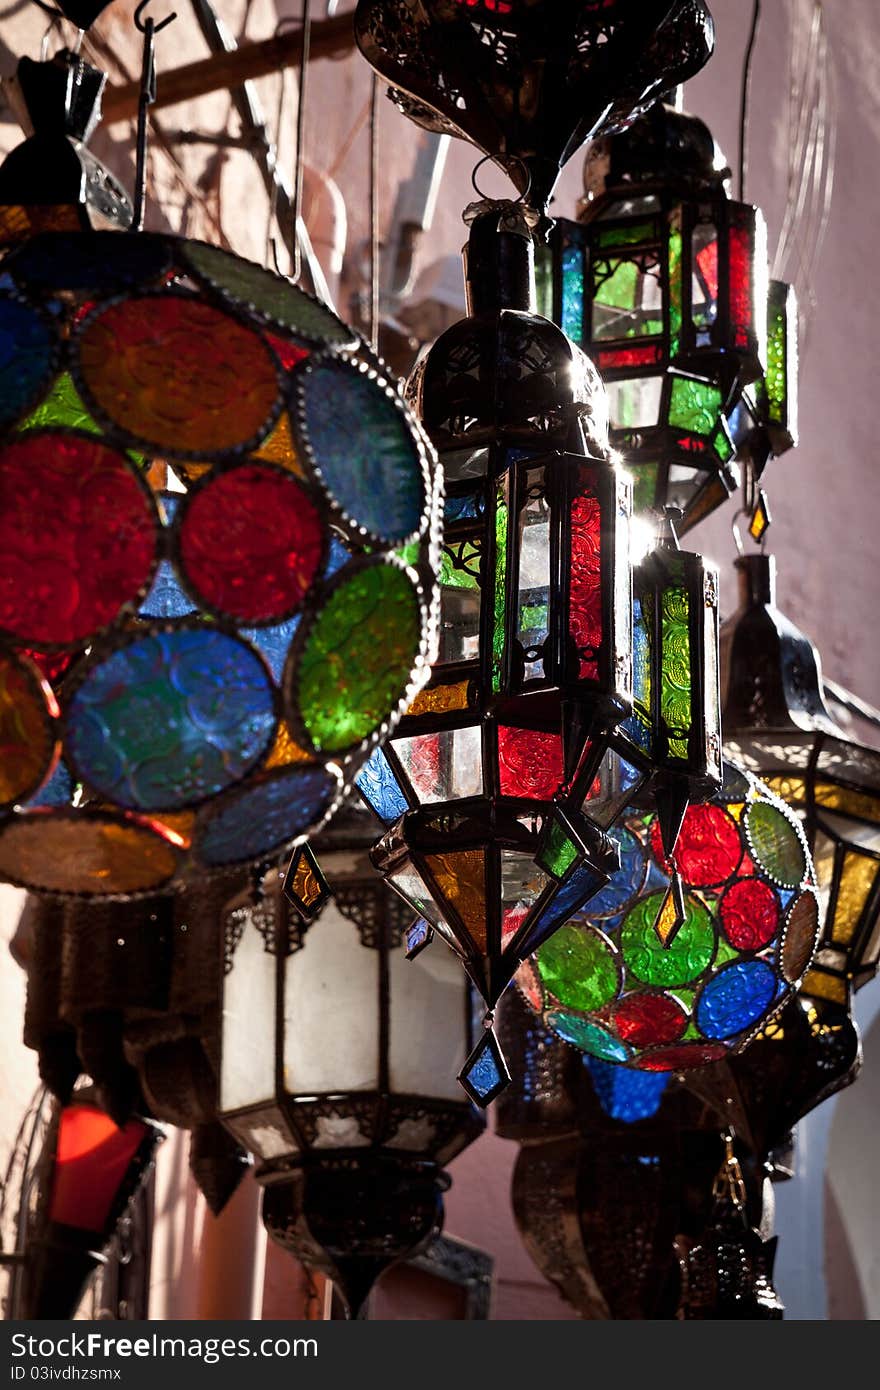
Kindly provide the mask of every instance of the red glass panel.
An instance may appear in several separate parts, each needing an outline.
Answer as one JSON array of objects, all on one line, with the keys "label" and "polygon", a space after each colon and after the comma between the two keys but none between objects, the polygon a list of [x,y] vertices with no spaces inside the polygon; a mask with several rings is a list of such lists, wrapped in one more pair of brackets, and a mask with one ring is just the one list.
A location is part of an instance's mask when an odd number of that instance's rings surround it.
[{"label": "red glass panel", "polygon": [[[719,806],[708,804],[688,807],[675,849],[675,859],[682,877],[687,885],[700,888],[724,883],[737,870],[743,850],[739,827],[731,815]],[[669,871],[670,866],[663,853],[659,821],[655,820],[651,828],[651,847],[656,859]]]},{"label": "red glass panel", "polygon": [[493,13],[504,14],[512,13],[513,5],[510,0],[457,0],[458,4],[466,8],[479,8]]},{"label": "red glass panel", "polygon": [[597,497],[588,493],[574,498],[571,508],[571,546],[569,632],[580,653],[579,676],[583,679],[597,679],[599,673],[598,656],[603,640],[603,624],[601,570],[601,508]]},{"label": "red glass panel", "polygon": [[505,796],[541,799],[551,799],[563,780],[563,756],[561,735],[511,727],[500,726],[498,730],[498,752],[500,793]]},{"label": "red glass panel", "polygon": [[622,998],[615,1010],[614,1021],[621,1038],[639,1048],[671,1043],[679,1040],[687,1025],[687,1015],[679,1003],[672,997],[664,994],[632,994]]},{"label": "red glass panel", "polygon": [[748,347],[749,335],[754,329],[753,305],[752,262],[753,251],[752,236],[748,227],[732,225],[730,231],[729,265],[730,277],[730,319],[736,347]]},{"label": "red glass panel", "polygon": [[103,1233],[132,1161],[149,1131],[145,1123],[132,1119],[121,1129],[102,1111],[87,1104],[72,1104],[61,1111],[49,1208],[50,1220],[88,1231]]},{"label": "red glass panel", "polygon": [[21,643],[35,647],[81,644],[118,616],[124,604],[134,602],[147,588],[155,564],[159,523],[151,498],[129,461],[98,440],[54,432],[29,434],[0,449],[0,626]]},{"label": "red glass panel", "polygon": [[600,350],[597,357],[597,365],[600,372],[616,368],[635,367],[659,364],[662,360],[662,349],[656,345],[648,344],[633,348]]},{"label": "red glass panel", "polygon": [[45,679],[52,683],[56,682],[65,674],[74,657],[69,653],[46,653],[25,648],[21,648],[22,654],[29,658],[38,668]]},{"label": "red glass panel", "polygon": [[779,909],[776,896],[771,887],[758,879],[744,878],[731,885],[722,896],[720,903],[720,915],[725,934],[730,944],[740,950],[758,951],[772,939],[779,926]]},{"label": "red glass panel", "polygon": [[267,464],[252,463],[215,475],[194,494],[180,522],[179,547],[181,567],[188,586],[214,610],[249,622],[278,621],[296,611],[320,567],[326,535],[319,513],[308,494],[290,474]]},{"label": "red glass panel", "polygon": [[290,370],[309,356],[309,349],[295,341],[283,339],[267,332],[266,338],[284,368]]},{"label": "red glass panel", "polygon": [[698,251],[696,258],[699,269],[708,290],[710,299],[717,301],[718,293],[718,244],[716,239]]},{"label": "red glass panel", "polygon": [[704,1066],[722,1059],[727,1055],[727,1049],[721,1043],[686,1043],[676,1046],[660,1049],[641,1058],[636,1064],[639,1069],[653,1072],[686,1070],[691,1068]]},{"label": "red glass panel", "polygon": [[707,447],[705,441],[700,439],[688,436],[679,436],[676,442],[676,446],[680,449],[690,452],[705,453]]}]

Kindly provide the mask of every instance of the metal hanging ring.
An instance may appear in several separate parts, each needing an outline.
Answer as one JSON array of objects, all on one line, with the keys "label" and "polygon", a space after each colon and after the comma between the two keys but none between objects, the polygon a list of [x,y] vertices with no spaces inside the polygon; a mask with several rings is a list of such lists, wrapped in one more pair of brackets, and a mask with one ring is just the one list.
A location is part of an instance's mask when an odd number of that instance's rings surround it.
[{"label": "metal hanging ring", "polygon": [[157,34],[177,18],[177,13],[173,12],[157,24],[151,20],[143,21],[141,17],[151,2],[151,0],[140,0],[133,17],[136,28],[142,33],[146,33],[148,23],[152,25],[153,34]]},{"label": "metal hanging ring", "polygon": [[[514,202],[514,206],[525,203],[531,190],[532,179],[530,171],[524,161],[516,156],[512,156],[511,162],[516,163],[526,176],[526,187]],[[477,175],[480,169],[488,162],[496,162],[492,156],[487,154],[482,157],[474,167],[471,176],[472,186],[479,198],[489,201],[499,201],[491,198],[480,189],[477,182]],[[502,170],[505,166],[498,165]]]}]

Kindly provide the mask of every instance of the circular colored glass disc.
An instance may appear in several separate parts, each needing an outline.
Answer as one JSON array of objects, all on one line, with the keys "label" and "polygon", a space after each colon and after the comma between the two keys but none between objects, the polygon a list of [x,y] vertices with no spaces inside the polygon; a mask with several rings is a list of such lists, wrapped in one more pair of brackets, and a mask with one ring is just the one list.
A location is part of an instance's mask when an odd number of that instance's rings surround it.
[{"label": "circular colored glass disc", "polygon": [[776,994],[777,978],[774,971],[763,961],[751,960],[734,962],[726,966],[703,986],[698,1002],[696,1013],[697,1024],[701,1032],[710,1039],[732,1038],[764,1018]]},{"label": "circular colored glass disc", "polygon": [[399,543],[416,534],[422,523],[426,497],[426,484],[422,453],[406,417],[389,388],[349,363],[325,360],[303,369],[295,378],[299,395],[299,423],[305,436],[307,452],[324,486],[347,518],[376,538]]},{"label": "circular colored glass disc", "polygon": [[182,255],[194,274],[232,303],[252,309],[271,322],[313,342],[339,347],[352,345],[357,337],[337,316],[311,296],[285,279],[219,248],[198,242],[187,241],[181,244]]},{"label": "circular colored glass disc", "polygon": [[225,633],[209,628],[182,628],[149,635],[90,663],[66,705],[64,753],[75,773],[91,788],[117,805],[136,810],[174,810],[195,804],[236,784],[260,763],[274,740],[277,725],[272,677],[259,657],[248,645]]},{"label": "circular colored glass disc", "polygon": [[215,475],[196,489],[184,509],[177,528],[178,562],[187,586],[209,609],[245,622],[279,622],[299,608],[322,563],[326,534],[319,512],[306,492],[288,473],[265,464],[250,463]]},{"label": "circular colored glass disc", "polygon": [[339,789],[339,780],[322,767],[306,767],[261,774],[245,787],[227,795],[223,800],[202,813],[203,820],[196,834],[196,851],[203,862],[210,866],[230,865],[256,859],[291,842],[298,835],[310,829],[324,817]]},{"label": "circular colored glass disc", "polygon": [[625,1041],[639,1048],[671,1043],[679,1040],[687,1025],[687,1015],[678,1002],[670,996],[663,994],[634,993],[624,996],[614,1010],[614,1022],[618,1033]]},{"label": "circular colored glass disc", "polygon": [[807,855],[804,842],[793,822],[788,819],[781,808],[766,801],[754,801],[747,809],[744,815],[745,830],[752,856],[758,866],[770,878],[782,887],[798,887],[803,880],[807,867]]},{"label": "circular colored glass disc", "polygon": [[686,920],[669,943],[663,944],[654,925],[665,896],[662,891],[645,897],[628,913],[622,929],[621,942],[626,970],[645,983],[669,987],[684,985],[698,977],[709,964],[714,954],[715,938],[711,916],[705,906],[689,894],[685,898]]},{"label": "circular colored glass disc", "polygon": [[17,641],[39,648],[82,644],[117,617],[125,604],[135,602],[147,589],[155,566],[159,520],[151,496],[130,462],[96,438],[53,432],[33,432],[0,448],[0,626]]},{"label": "circular colored glass disc", "polygon": [[647,869],[647,857],[644,846],[628,829],[614,828],[609,831],[610,837],[618,847],[621,862],[620,869],[612,875],[607,885],[587,903],[584,912],[591,918],[604,918],[615,917],[627,908],[643,887]]},{"label": "circular colored glass disc", "polygon": [[[743,846],[737,823],[725,809],[711,804],[690,805],[685,815],[675,849],[675,859],[683,880],[690,886],[701,888],[723,883],[735,872],[741,858]],[[651,846],[657,861],[666,866],[658,820],[651,826]]]},{"label": "circular colored glass disc", "polygon": [[85,322],[79,336],[79,374],[88,401],[138,445],[160,449],[163,453],[206,455],[255,445],[271,425],[280,407],[278,380],[271,354],[257,333],[215,307],[190,297],[172,293],[132,298],[113,304]]},{"label": "circular colored glass disc", "polygon": [[758,951],[770,942],[778,929],[780,916],[778,900],[772,888],[761,880],[753,878],[742,878],[730,885],[724,893],[720,901],[720,915],[725,934],[730,944],[740,951]]},{"label": "circular colored glass disc", "polygon": [[648,1071],[683,1071],[712,1064],[723,1059],[729,1051],[722,1043],[683,1043],[677,1046],[657,1049],[642,1056],[636,1063],[637,1068]]},{"label": "circular colored glass disc", "polygon": [[799,895],[790,905],[786,913],[784,932],[780,961],[783,977],[790,983],[796,983],[804,973],[811,959],[819,929],[819,907],[816,895],[808,891]]},{"label": "circular colored glass disc", "polygon": [[176,846],[163,836],[159,827],[139,818],[97,810],[48,808],[20,813],[0,827],[0,878],[34,891],[61,894],[108,896],[153,891],[165,886],[177,871],[179,856]]},{"label": "circular colored glass disc", "polygon": [[545,988],[563,1005],[585,1011],[598,1010],[616,995],[619,985],[619,966],[617,953],[604,935],[596,929],[570,923],[561,927],[537,952],[538,969]]},{"label": "circular colored glass disc", "polygon": [[9,262],[9,269],[16,280],[34,290],[43,292],[74,291],[107,295],[157,282],[171,267],[170,243],[163,237],[152,234],[92,231],[74,233],[50,232],[34,238],[22,247]]},{"label": "circular colored glass disc", "polygon": [[51,771],[57,747],[50,709],[44,688],[37,669],[11,652],[0,649],[0,806],[7,807],[26,800],[36,792]]},{"label": "circular colored glass disc", "polygon": [[53,374],[55,358],[55,341],[51,328],[35,309],[17,299],[0,295],[0,425],[12,424],[40,398]]},{"label": "circular colored glass disc", "polygon": [[353,747],[378,729],[404,697],[417,661],[421,642],[421,619],[418,595],[404,571],[392,565],[371,565],[339,583],[309,629],[297,662],[285,674],[286,697],[316,749],[326,753],[338,753]]},{"label": "circular colored glass disc", "polygon": [[568,1042],[587,1053],[607,1061],[622,1062],[630,1058],[630,1049],[618,1039],[601,1027],[578,1017],[559,1010],[553,1010],[547,1016],[546,1021],[549,1027],[564,1041]]}]

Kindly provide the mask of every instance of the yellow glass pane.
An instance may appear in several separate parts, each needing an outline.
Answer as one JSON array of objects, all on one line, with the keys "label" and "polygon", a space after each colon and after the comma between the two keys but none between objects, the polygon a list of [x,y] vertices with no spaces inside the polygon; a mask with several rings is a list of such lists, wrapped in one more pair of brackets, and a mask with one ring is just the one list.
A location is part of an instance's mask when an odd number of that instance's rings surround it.
[{"label": "yellow glass pane", "polygon": [[835,910],[832,938],[836,944],[848,944],[852,939],[880,866],[876,860],[865,857],[853,851],[847,851],[844,858]]},{"label": "yellow glass pane", "polygon": [[484,850],[467,850],[426,856],[426,864],[436,884],[439,896],[455,909],[478,948],[484,952],[486,948],[486,895]]},{"label": "yellow glass pane", "polygon": [[322,890],[307,852],[300,852],[297,865],[289,886],[289,891],[296,901],[305,909],[309,909],[321,896]]},{"label": "yellow glass pane", "polygon": [[419,692],[406,712],[409,717],[431,713],[442,713],[468,709],[468,679],[452,684],[439,685]]},{"label": "yellow glass pane", "polygon": [[288,413],[284,411],[273,430],[254,453],[253,457],[265,461],[274,463],[301,477],[306,476],[298,455],[292,435]]},{"label": "yellow glass pane", "polygon": [[822,971],[816,969],[809,971],[805,978],[801,992],[806,995],[822,998],[842,1004],[847,1003],[847,987],[845,981],[835,976],[827,975]]},{"label": "yellow glass pane", "polygon": [[807,798],[805,779],[786,776],[776,776],[771,778],[764,778],[765,783],[774,794],[791,806],[795,807],[805,805]]},{"label": "yellow glass pane", "polygon": [[310,760],[310,756],[295,740],[286,721],[281,720],[279,724],[275,742],[266,763],[267,768],[279,767]]},{"label": "yellow glass pane", "polygon": [[817,804],[845,815],[880,824],[880,797],[858,792],[852,789],[838,786],[832,783],[817,782],[815,788],[815,799]]},{"label": "yellow glass pane", "polygon": [[82,231],[79,210],[75,205],[36,205],[28,206],[6,205],[0,207],[0,245],[11,245],[43,232],[52,231]]}]

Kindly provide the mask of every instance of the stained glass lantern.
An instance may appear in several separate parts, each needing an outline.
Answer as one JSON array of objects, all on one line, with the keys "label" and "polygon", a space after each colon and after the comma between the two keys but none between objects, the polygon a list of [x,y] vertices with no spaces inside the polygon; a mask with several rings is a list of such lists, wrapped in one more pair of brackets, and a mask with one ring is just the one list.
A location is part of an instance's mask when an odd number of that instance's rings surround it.
[{"label": "stained glass lantern", "polygon": [[587,196],[578,223],[560,219],[539,258],[540,307],[591,355],[608,387],[612,444],[622,451],[635,477],[635,508],[638,513],[673,505],[684,511],[683,529],[688,529],[726,499],[739,482],[734,457],[741,445],[756,452],[757,395],[766,388],[768,306],[774,333],[772,376],[773,447],[782,452],[790,408],[782,400],[794,363],[780,348],[780,308],[786,325],[785,305],[768,298],[766,231],[760,210],[729,198],[711,134],[701,121],[660,103],[629,130],[591,148],[586,167]]},{"label": "stained glass lantern", "polygon": [[362,53],[391,89],[390,97],[408,117],[427,128],[467,138],[500,164],[537,210],[544,210],[562,165],[589,136],[621,128],[661,92],[695,74],[711,56],[715,28],[703,0],[495,0],[360,0],[355,17],[356,38]]},{"label": "stained glass lantern", "polygon": [[689,806],[676,845],[675,862],[684,890],[677,896],[657,814],[632,809],[614,831],[623,867],[606,888],[535,953],[517,979],[527,999],[556,1035],[593,1057],[647,1071],[681,1071],[719,1061],[745,1046],[798,988],[810,964],[819,929],[819,900],[807,843],[796,816],[751,775],[727,763],[723,789],[705,804]]},{"label": "stained glass lantern", "polygon": [[726,741],[735,757],[760,776],[801,817],[812,852],[822,901],[822,931],[816,959],[805,980],[802,991],[824,1012],[848,1009],[852,993],[875,976],[880,960],[880,751],[857,742],[843,732],[830,713],[824,700],[819,652],[776,606],[776,570],[774,556],[752,553],[735,561],[740,583],[740,607],[722,627],[722,681]]},{"label": "stained glass lantern", "polygon": [[69,1104],[57,1109],[48,1134],[45,1198],[35,1215],[28,1242],[23,1285],[24,1316],[33,1319],[71,1319],[89,1276],[100,1262],[102,1250],[111,1239],[121,1216],[148,1172],[162,1132],[155,1123],[135,1117],[119,1128],[95,1102],[90,1089],[77,1091]]},{"label": "stained glass lantern", "polygon": [[700,555],[681,550],[676,534],[677,516],[668,508],[656,546],[634,570],[634,693],[632,715],[600,740],[586,740],[578,769],[568,785],[564,801],[604,825],[611,825],[628,801],[644,804],[649,794],[656,809],[665,852],[674,862],[676,840],[688,803],[703,801],[720,787],[722,774],[718,650],[718,570]]},{"label": "stained glass lantern", "polygon": [[[605,881],[615,862],[607,837],[576,807],[565,816],[552,800],[579,763],[586,740],[597,746],[631,708],[631,587],[628,483],[606,456],[601,388],[589,363],[558,329],[533,313],[533,242],[520,208],[476,205],[466,256],[469,317],[446,332],[420,362],[409,386],[413,405],[440,453],[446,479],[445,530],[440,562],[440,649],[428,685],[410,707],[397,732],[357,778],[361,793],[387,831],[373,858],[390,883],[456,950],[490,1009],[506,986],[519,960]],[[500,1085],[505,1075],[488,1031],[479,1046],[495,1055],[492,1074]]]},{"label": "stained glass lantern", "polygon": [[423,434],[372,353],[329,309],[284,279],[213,246],[161,234],[46,233],[19,246],[0,263],[0,637],[2,645],[0,793],[8,813],[0,825],[0,877],[44,892],[127,895],[166,888],[183,870],[206,873],[277,852],[330,816],[359,768],[425,679],[434,631],[431,545],[436,534],[439,479]]},{"label": "stained glass lantern", "polygon": [[297,850],[287,876],[287,897],[277,876],[267,879],[261,900],[245,893],[226,911],[227,971],[224,982],[220,1106],[223,1123],[257,1160],[257,1179],[264,1185],[263,1217],[270,1234],[307,1264],[321,1269],[340,1285],[354,1316],[380,1271],[434,1234],[442,1217],[443,1165],[479,1136],[485,1122],[459,1089],[455,1075],[472,1043],[472,992],[449,952],[431,951],[409,962],[406,953],[424,926],[371,868],[367,851],[375,833],[365,812],[345,812],[318,843],[318,859],[308,846]]}]

